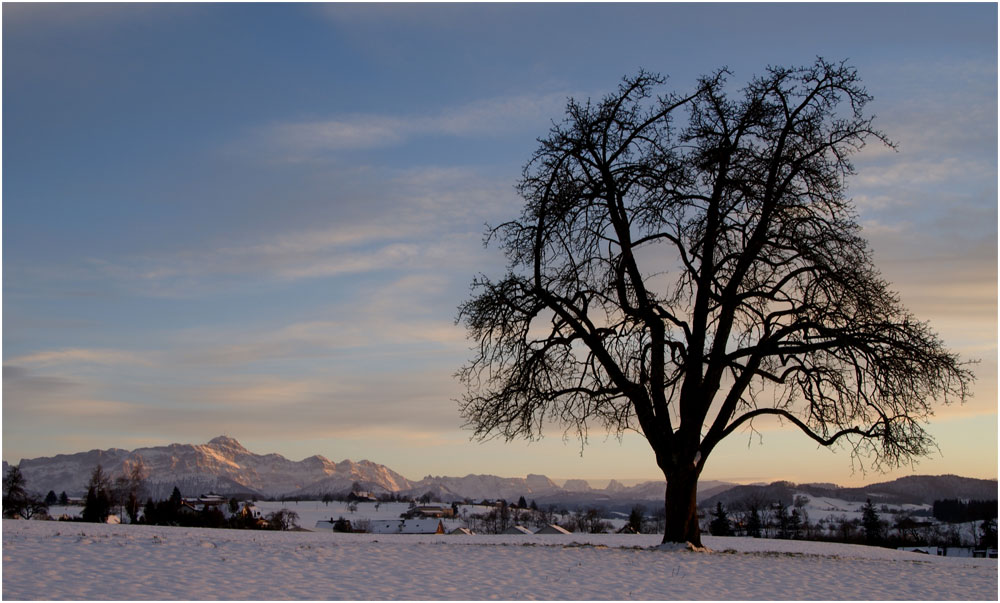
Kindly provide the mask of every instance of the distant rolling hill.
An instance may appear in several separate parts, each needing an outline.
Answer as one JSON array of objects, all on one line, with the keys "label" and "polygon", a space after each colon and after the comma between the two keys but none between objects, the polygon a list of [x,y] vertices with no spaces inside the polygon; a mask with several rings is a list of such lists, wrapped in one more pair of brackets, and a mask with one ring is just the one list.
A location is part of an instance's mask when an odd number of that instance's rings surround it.
[{"label": "distant rolling hill", "polygon": [[766,485],[737,486],[701,500],[700,505],[704,507],[715,506],[718,501],[727,506],[739,501],[754,500],[765,503],[780,502],[791,504],[795,493],[803,493],[817,497],[825,497],[848,501],[862,502],[868,499],[881,504],[930,504],[937,500],[953,498],[963,499],[996,500],[998,492],[998,481],[963,477],[954,475],[920,475],[903,477],[892,481],[875,483],[860,487],[844,488],[831,484],[796,484],[789,482],[776,482]]}]

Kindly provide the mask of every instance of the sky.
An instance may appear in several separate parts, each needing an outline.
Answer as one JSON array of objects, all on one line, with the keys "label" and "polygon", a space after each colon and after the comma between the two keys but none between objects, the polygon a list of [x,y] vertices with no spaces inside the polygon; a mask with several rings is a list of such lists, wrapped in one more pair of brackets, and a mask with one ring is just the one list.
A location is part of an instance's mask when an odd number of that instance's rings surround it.
[{"label": "sky", "polygon": [[964,406],[940,406],[928,427],[940,450],[917,464],[880,475],[853,463],[845,450],[820,448],[800,432],[757,421],[754,433],[737,432],[712,453],[702,478],[746,482],[782,479],[855,485],[917,473],[997,478],[997,6],[993,4],[4,4],[2,8],[3,460],[10,461],[100,448],[202,443],[224,433],[258,454],[275,452],[297,461],[313,454],[381,463],[410,478],[475,473],[623,481],[662,478],[647,444],[636,434],[619,439],[592,433],[586,447],[551,424],[540,442],[471,441],[455,402],[464,390],[453,374],[472,356],[456,311],[476,274],[503,275],[503,252],[483,245],[484,225],[515,217],[522,206],[513,186],[541,136],[562,116],[568,98],[600,98],[641,68],[667,75],[669,90],[689,91],[699,76],[728,66],[732,92],[770,65],[809,65],[819,56],[852,64],[875,99],[869,107],[899,151],[870,147],[857,156],[849,190],[878,267],[916,317],[930,322],[949,348],[976,364],[973,397]]}]

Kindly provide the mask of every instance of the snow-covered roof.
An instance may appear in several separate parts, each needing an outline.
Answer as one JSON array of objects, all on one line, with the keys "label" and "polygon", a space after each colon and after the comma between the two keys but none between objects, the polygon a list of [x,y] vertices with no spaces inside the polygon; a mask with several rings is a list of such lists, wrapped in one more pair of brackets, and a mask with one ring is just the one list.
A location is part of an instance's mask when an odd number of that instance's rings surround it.
[{"label": "snow-covered roof", "polygon": [[454,535],[475,535],[472,531],[467,528],[459,527],[448,533]]},{"label": "snow-covered roof", "polygon": [[529,535],[533,534],[530,529],[520,525],[515,525],[502,532],[502,534],[512,534],[517,535],[524,534]]},{"label": "snow-covered roof", "polygon": [[400,528],[400,533],[412,534],[444,533],[443,525],[441,521],[437,519],[408,519],[402,521]]},{"label": "snow-covered roof", "polygon": [[444,533],[443,525],[439,519],[429,519],[384,520],[371,521],[369,531],[378,534],[392,534],[396,533],[407,534],[425,534]]},{"label": "snow-covered roof", "polygon": [[399,531],[401,520],[371,520],[369,527],[369,532],[376,534],[388,534],[399,533]]},{"label": "snow-covered roof", "polygon": [[536,532],[536,534],[569,534],[571,533],[560,526],[554,524],[550,524],[543,527]]}]

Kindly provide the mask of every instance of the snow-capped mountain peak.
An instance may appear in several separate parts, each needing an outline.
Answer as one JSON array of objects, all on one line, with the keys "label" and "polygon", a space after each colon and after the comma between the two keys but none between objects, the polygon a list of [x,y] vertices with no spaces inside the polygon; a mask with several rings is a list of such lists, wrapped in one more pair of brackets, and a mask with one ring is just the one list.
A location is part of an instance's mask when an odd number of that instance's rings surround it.
[{"label": "snow-capped mountain peak", "polygon": [[279,454],[258,455],[248,450],[232,437],[218,436],[203,444],[172,444],[165,446],[141,448],[131,451],[114,449],[22,460],[20,467],[32,490],[43,492],[51,490],[77,496],[84,494],[90,475],[98,464],[114,478],[127,472],[141,460],[146,472],[148,494],[156,498],[166,497],[176,485],[188,497],[211,491],[220,493],[277,496],[308,490],[312,495],[349,490],[354,482],[364,483],[366,488],[377,491],[396,491],[408,488],[410,481],[385,467],[368,461],[356,463],[347,459],[336,464],[318,455],[299,461],[292,461]]},{"label": "snow-capped mountain peak", "polygon": [[252,454],[235,439],[228,436],[222,435],[211,439],[205,446],[210,446],[221,451],[225,451],[232,455],[245,455]]}]

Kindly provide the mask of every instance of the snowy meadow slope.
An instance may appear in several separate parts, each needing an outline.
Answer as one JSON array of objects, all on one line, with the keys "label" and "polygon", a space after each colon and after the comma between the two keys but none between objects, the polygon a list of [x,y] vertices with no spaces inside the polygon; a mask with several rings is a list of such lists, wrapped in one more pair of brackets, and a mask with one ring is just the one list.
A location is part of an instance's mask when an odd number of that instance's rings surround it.
[{"label": "snowy meadow slope", "polygon": [[475,599],[768,599],[847,600],[870,599],[993,600],[997,598],[997,560],[933,557],[878,548],[808,542],[705,537],[705,544],[717,552],[658,550],[659,535],[475,536],[423,536],[217,530],[146,526],[3,520],[3,598],[8,599]]}]

